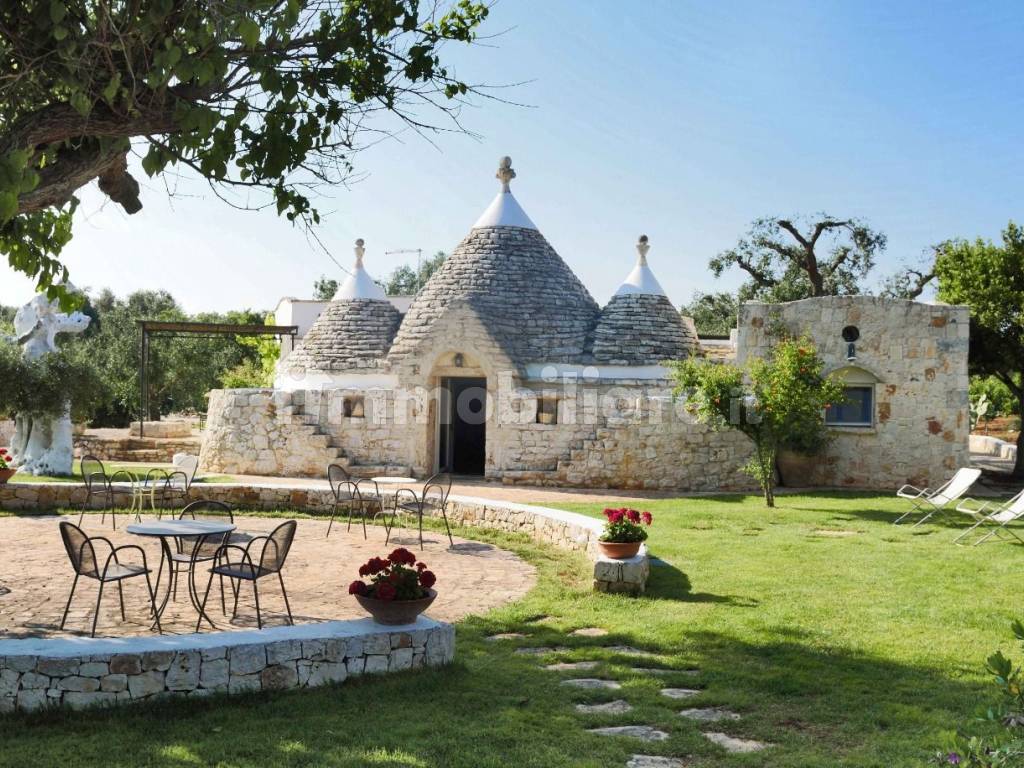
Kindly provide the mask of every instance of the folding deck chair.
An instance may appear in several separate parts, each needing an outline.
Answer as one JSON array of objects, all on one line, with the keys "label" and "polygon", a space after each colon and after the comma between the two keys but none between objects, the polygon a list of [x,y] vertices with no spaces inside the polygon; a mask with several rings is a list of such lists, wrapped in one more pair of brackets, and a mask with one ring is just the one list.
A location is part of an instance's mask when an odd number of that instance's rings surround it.
[{"label": "folding deck chair", "polygon": [[980,503],[969,497],[956,506],[956,510],[969,515],[977,521],[953,541],[958,544],[966,537],[978,528],[985,525],[990,526],[991,530],[972,543],[976,546],[994,536],[1002,536],[1005,532],[1023,544],[1024,540],[1009,528],[1009,524],[1024,517],[1024,489],[1009,500],[1002,502],[991,501]]},{"label": "folding deck chair", "polygon": [[917,514],[922,515],[912,527],[922,524],[936,514],[944,510],[963,495],[981,475],[981,470],[976,468],[960,468],[951,479],[937,489],[933,490],[928,488],[920,489],[908,484],[901,487],[897,492],[897,496],[911,501],[912,508],[895,520],[893,524],[898,524],[908,517]]}]

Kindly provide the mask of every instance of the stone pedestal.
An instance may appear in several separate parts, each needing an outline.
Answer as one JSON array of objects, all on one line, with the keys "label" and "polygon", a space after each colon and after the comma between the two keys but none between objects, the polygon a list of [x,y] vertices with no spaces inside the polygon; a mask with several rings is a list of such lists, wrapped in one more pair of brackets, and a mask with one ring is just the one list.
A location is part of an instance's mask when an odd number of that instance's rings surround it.
[{"label": "stone pedestal", "polygon": [[594,564],[594,589],[603,592],[622,593],[638,595],[644,593],[650,572],[650,562],[646,549],[643,545],[638,554],[631,558],[625,559],[613,559],[599,554]]}]

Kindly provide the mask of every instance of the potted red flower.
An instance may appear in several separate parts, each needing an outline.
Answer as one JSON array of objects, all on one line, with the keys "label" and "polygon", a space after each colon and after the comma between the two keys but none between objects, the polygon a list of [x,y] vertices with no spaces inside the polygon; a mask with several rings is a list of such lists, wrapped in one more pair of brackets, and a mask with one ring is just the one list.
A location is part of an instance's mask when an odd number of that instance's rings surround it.
[{"label": "potted red flower", "polygon": [[648,512],[643,512],[630,508],[604,509],[606,524],[598,542],[599,549],[605,556],[616,559],[627,559],[637,554],[641,544],[649,536],[644,526],[651,526],[654,517]]},{"label": "potted red flower", "polygon": [[6,449],[0,447],[0,485],[4,484],[17,472],[16,468],[12,467],[13,462],[13,458]]},{"label": "potted red flower", "polygon": [[419,615],[433,602],[437,595],[433,587],[437,577],[406,548],[397,548],[385,559],[377,557],[372,558],[359,569],[359,576],[371,578],[369,585],[361,580],[352,581],[348,591],[373,618],[375,622],[385,625],[401,625],[413,623]]}]

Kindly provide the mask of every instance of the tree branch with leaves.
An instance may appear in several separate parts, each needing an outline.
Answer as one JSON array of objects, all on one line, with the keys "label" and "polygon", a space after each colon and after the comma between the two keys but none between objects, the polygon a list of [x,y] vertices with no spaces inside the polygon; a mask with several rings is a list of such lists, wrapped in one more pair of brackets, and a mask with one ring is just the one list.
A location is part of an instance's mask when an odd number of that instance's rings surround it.
[{"label": "tree branch with leaves", "polygon": [[[387,135],[397,127],[422,133],[445,130],[463,131],[459,116],[464,97],[481,91],[456,77],[440,58],[446,43],[471,43],[488,12],[486,4],[462,0],[448,6],[416,0],[222,0],[211,4],[185,0],[14,0],[0,5],[0,248],[13,268],[33,277],[52,296],[67,299],[59,283],[69,277],[58,256],[71,236],[76,191],[95,180],[107,196],[131,215],[143,207],[139,184],[129,173],[128,154],[138,148],[144,172],[152,178],[180,165],[204,178],[217,195],[242,208],[273,206],[279,214],[309,227],[321,218],[311,199],[317,192],[347,178],[362,138]],[[231,201],[232,189],[241,193],[240,202]]]}]

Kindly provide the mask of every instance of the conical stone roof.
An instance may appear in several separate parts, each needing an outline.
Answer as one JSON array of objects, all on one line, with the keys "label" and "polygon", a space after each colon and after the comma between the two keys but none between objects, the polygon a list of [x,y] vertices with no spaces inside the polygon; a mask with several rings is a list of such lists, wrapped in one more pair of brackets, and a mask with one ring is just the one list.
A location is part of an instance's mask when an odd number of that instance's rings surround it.
[{"label": "conical stone roof", "polygon": [[364,243],[361,239],[356,241],[356,261],[354,270],[339,288],[331,302],[326,306],[297,347],[286,359],[282,367],[286,372],[336,372],[379,367],[386,356],[402,317],[363,267]]},{"label": "conical stone roof", "polygon": [[639,256],[636,266],[603,310],[593,334],[593,358],[596,363],[616,365],[654,365],[667,360],[683,359],[699,347],[698,339],[668,298],[650,269],[646,257],[649,247],[647,236],[642,235],[637,245]]},{"label": "conical stone roof", "polygon": [[468,234],[418,294],[404,318],[388,358],[393,362],[414,354],[422,341],[429,336],[431,327],[454,303],[469,305],[492,336],[515,364],[550,362],[574,363],[584,361],[589,337],[601,310],[585,287],[528,218],[509,190],[509,181],[516,176],[508,157],[502,159],[497,175],[503,189]]}]

